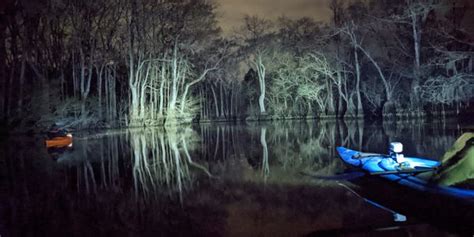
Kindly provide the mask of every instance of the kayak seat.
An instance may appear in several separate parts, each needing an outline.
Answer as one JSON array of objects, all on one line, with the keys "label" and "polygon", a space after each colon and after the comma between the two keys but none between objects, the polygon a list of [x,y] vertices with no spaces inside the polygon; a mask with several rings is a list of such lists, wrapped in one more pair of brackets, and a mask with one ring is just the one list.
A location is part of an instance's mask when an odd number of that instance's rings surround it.
[{"label": "kayak seat", "polygon": [[383,159],[377,164],[383,169],[389,171],[398,171],[402,172],[415,171],[416,169],[409,164],[409,162],[398,163],[392,159]]}]

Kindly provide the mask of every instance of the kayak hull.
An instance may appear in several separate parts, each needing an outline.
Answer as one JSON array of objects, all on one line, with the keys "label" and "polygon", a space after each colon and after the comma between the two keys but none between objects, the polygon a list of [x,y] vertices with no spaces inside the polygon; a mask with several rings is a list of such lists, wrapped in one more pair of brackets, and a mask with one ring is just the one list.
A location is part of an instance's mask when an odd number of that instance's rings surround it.
[{"label": "kayak hull", "polygon": [[[387,156],[382,154],[370,154],[353,150],[343,147],[338,147],[337,150],[341,159],[348,165],[361,169],[370,174],[378,173],[403,171],[395,161]],[[417,177],[413,174],[405,173],[399,172],[401,173],[378,175],[385,179],[390,180],[399,184],[405,186],[421,191],[458,197],[461,198],[474,199],[474,190],[470,190],[438,185]],[[409,163],[411,167],[435,168],[440,165],[440,162],[421,158],[411,157],[405,157],[405,160]]]},{"label": "kayak hull", "polygon": [[55,137],[51,139],[47,139],[46,142],[46,147],[49,148],[53,148],[69,146],[71,143],[72,145],[72,136],[65,136],[61,137]]}]

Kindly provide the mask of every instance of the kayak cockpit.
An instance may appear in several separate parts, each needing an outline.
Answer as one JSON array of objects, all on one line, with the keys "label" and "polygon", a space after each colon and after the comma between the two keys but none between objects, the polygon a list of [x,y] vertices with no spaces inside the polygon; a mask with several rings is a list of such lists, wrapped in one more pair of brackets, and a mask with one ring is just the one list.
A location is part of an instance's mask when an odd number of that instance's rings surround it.
[{"label": "kayak cockpit", "polygon": [[373,157],[377,157],[388,158],[389,156],[381,154],[373,153],[366,153],[361,152],[354,154],[352,157],[352,159],[360,159]]}]

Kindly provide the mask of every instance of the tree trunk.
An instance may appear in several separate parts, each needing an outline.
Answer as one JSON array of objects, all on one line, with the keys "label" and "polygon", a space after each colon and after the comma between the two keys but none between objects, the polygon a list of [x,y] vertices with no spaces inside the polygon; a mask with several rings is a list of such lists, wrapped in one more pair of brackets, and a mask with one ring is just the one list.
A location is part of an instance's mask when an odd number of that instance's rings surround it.
[{"label": "tree trunk", "polygon": [[136,87],[135,86],[131,86],[133,87],[130,87],[131,99],[131,109],[130,107],[131,113],[131,119],[134,120],[138,118],[138,103],[139,105],[138,91]]},{"label": "tree trunk", "polygon": [[219,108],[216,94],[214,88],[213,84],[212,86],[211,84],[211,90],[213,95],[214,101],[215,111],[217,119],[218,118],[220,117],[219,112]]},{"label": "tree trunk", "polygon": [[112,69],[108,68],[106,70],[104,85],[105,95],[104,94],[105,100],[105,118],[109,123],[111,120],[110,112],[112,111],[112,105],[111,94],[113,90],[112,89],[112,81],[111,77],[112,77],[110,70]]},{"label": "tree trunk", "polygon": [[73,97],[76,98],[77,98],[77,91],[79,90],[78,87],[77,72],[76,73],[77,68],[75,58],[75,52],[73,52],[72,55],[72,71],[73,89]]},{"label": "tree trunk", "polygon": [[225,117],[224,103],[225,99],[224,93],[223,90],[222,82],[220,83],[219,84],[219,90],[220,106],[221,116],[224,117]]},{"label": "tree trunk", "polygon": [[[385,89],[386,101],[384,104],[383,109],[385,115],[385,111],[390,113],[394,112],[395,107],[392,101],[391,96],[391,92],[390,87],[380,67],[377,62],[373,59],[369,53],[359,45],[358,48],[364,53],[374,66],[376,68],[383,83],[384,89]],[[387,105],[387,109],[385,108]]]},{"label": "tree trunk", "polygon": [[421,37],[421,33],[420,28],[419,30],[420,25],[417,18],[418,17],[415,12],[411,11],[411,15],[413,36],[415,56],[414,67],[414,79],[412,85],[412,94],[411,92],[412,100],[412,104],[413,108],[417,113],[422,111],[419,111],[421,106],[420,103],[419,91],[420,77],[420,57]]},{"label": "tree trunk", "polygon": [[50,113],[49,90],[49,83],[47,77],[47,73],[46,75],[39,71],[33,63],[29,63],[29,65],[39,80],[40,82],[40,95],[41,95],[39,103],[39,111],[38,111],[40,116],[43,115],[48,114]]},{"label": "tree trunk", "polygon": [[110,120],[112,121],[116,120],[117,116],[117,111],[116,86],[116,69],[114,65],[113,70],[112,76],[110,79],[110,84],[111,84],[109,92],[111,109],[110,110]]},{"label": "tree trunk", "polygon": [[214,70],[212,69],[205,69],[199,77],[195,80],[187,84],[186,85],[182,96],[181,103],[181,108],[180,110],[182,114],[184,111],[186,99],[187,95],[189,92],[190,87],[205,79],[206,76],[209,71]]},{"label": "tree trunk", "polygon": [[13,79],[15,76],[15,67],[16,69],[15,61],[17,60],[13,60],[12,64],[9,78],[8,83],[8,92],[6,100],[7,101],[6,114],[7,118],[10,118],[10,115],[13,103],[13,90],[14,92],[13,83]]},{"label": "tree trunk", "polygon": [[202,89],[203,88],[199,87],[199,107],[200,112],[199,116],[200,118],[204,118],[204,111],[205,101],[203,97]]},{"label": "tree trunk", "polygon": [[82,49],[80,49],[81,57],[81,107],[81,116],[84,118],[86,115],[86,109],[85,107],[88,96],[90,90],[90,86],[92,78],[93,67],[92,60],[93,51],[92,48],[89,57],[89,61],[87,67],[87,79],[85,74],[86,68],[85,63],[85,57],[82,51]]},{"label": "tree trunk", "polygon": [[102,114],[103,116],[102,109],[102,81],[103,77],[102,77],[104,66],[103,64],[100,68],[100,69],[96,67],[97,81],[97,86],[98,104],[98,108],[99,118],[102,119]]},{"label": "tree trunk", "polygon": [[172,81],[171,94],[169,102],[169,111],[171,111],[171,112],[175,110],[178,92],[177,86],[179,78],[179,74],[177,50],[177,45],[175,45],[174,54],[172,60]]},{"label": "tree trunk", "polygon": [[326,86],[328,93],[327,98],[326,115],[331,116],[335,115],[335,107],[334,103],[335,103],[334,99],[334,95],[332,85],[329,80],[326,80]]},{"label": "tree trunk", "polygon": [[265,81],[265,65],[263,64],[262,57],[261,53],[259,52],[256,57],[257,57],[256,61],[254,63],[256,67],[257,71],[257,77],[258,75],[260,93],[259,98],[259,105],[261,115],[266,113],[265,104],[264,104],[266,88]]},{"label": "tree trunk", "polygon": [[17,115],[21,117],[22,117],[22,115],[23,109],[22,111],[23,103],[23,91],[25,72],[26,60],[24,56],[22,59],[20,71],[19,84],[18,92],[17,107]]},{"label": "tree trunk", "polygon": [[265,114],[266,112],[264,101],[265,99],[265,81],[263,76],[259,81],[260,87],[259,105],[260,111],[261,114]]},{"label": "tree trunk", "polygon": [[6,118],[5,102],[6,100],[6,80],[4,80],[4,78],[6,78],[7,74],[7,69],[6,64],[7,66],[6,53],[6,40],[5,42],[6,34],[5,35],[6,27],[6,20],[4,15],[0,17],[0,76],[3,80],[0,80],[1,81],[0,88],[0,120],[2,120]]},{"label": "tree trunk", "polygon": [[139,98],[140,102],[140,113],[139,117],[142,119],[147,119],[145,110],[146,108],[145,101],[146,103],[146,88],[148,84],[149,77],[150,71],[152,68],[151,62],[150,64],[149,62],[146,68],[146,72],[143,79],[142,77],[140,80],[140,94]]},{"label": "tree trunk", "polygon": [[159,117],[163,117],[164,98],[164,84],[166,80],[165,75],[166,77],[166,64],[167,63],[163,62],[160,74],[161,75],[160,77],[161,79],[159,91],[159,108],[158,113]]},{"label": "tree trunk", "polygon": [[357,49],[358,48],[354,47],[354,57],[355,61],[356,77],[356,97],[357,101],[356,110],[356,116],[358,117],[362,117],[364,116],[362,104],[360,88],[361,75],[360,74],[360,67]]}]

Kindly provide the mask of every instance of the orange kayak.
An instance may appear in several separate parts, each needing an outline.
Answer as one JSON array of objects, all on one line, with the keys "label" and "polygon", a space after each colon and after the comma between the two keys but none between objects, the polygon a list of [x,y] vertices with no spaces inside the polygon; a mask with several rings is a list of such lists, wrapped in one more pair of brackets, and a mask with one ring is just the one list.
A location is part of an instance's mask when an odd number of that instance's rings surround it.
[{"label": "orange kayak", "polygon": [[66,136],[51,138],[53,139],[47,139],[46,142],[46,146],[47,148],[56,147],[63,147],[68,146],[72,144],[72,136],[71,134],[67,134]]}]

